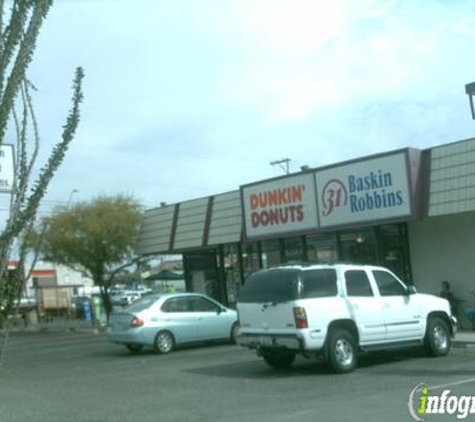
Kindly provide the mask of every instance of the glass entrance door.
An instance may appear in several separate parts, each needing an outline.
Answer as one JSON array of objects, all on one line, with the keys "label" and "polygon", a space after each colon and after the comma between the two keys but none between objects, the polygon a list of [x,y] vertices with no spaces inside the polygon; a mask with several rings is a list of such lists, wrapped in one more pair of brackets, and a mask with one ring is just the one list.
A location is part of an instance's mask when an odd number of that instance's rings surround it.
[{"label": "glass entrance door", "polygon": [[219,301],[221,299],[220,296],[219,277],[215,251],[186,253],[183,255],[184,261],[185,276],[187,280],[187,290],[205,294]]},{"label": "glass entrance door", "polygon": [[343,231],[338,233],[339,239],[339,247],[340,253],[339,260],[346,262],[359,264],[380,265],[388,268],[404,281],[411,283],[411,274],[407,234],[407,227],[405,223],[399,224],[390,224],[366,228]]},{"label": "glass entrance door", "polygon": [[407,236],[406,224],[389,224],[387,225],[378,226],[378,234],[380,249],[380,264],[391,270],[406,282],[411,282],[411,275]]},{"label": "glass entrance door", "polygon": [[377,246],[374,228],[365,228],[361,229],[345,231],[340,233],[340,239],[341,261],[358,264],[371,264],[375,265],[378,264]]}]

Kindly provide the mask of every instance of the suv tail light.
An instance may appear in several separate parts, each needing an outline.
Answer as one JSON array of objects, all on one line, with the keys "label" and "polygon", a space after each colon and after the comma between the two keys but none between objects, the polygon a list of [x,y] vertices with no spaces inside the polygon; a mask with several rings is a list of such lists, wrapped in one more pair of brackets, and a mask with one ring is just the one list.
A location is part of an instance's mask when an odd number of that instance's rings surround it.
[{"label": "suv tail light", "polygon": [[135,328],[140,327],[144,325],[144,321],[139,318],[135,317],[134,317],[131,322],[131,327]]},{"label": "suv tail light", "polygon": [[293,309],[295,324],[298,329],[304,329],[308,328],[308,322],[306,313],[305,308],[301,307],[294,307]]}]

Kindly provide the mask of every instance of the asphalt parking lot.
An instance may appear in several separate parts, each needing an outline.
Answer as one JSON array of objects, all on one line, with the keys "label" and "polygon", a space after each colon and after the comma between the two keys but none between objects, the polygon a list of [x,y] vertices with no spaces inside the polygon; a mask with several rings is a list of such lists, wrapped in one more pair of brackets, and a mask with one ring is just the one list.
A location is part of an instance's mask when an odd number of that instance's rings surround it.
[{"label": "asphalt parking lot", "polygon": [[[185,348],[168,355],[156,355],[150,350],[138,355],[131,355],[122,347],[107,343],[103,334],[64,333],[18,333],[10,338],[0,377],[0,418],[1,422],[68,421],[94,422],[177,421],[380,421],[411,421],[407,404],[410,391],[418,384],[424,383],[434,390],[448,388],[455,394],[475,394],[475,348],[455,348],[449,357],[434,359],[425,357],[419,350],[362,356],[357,371],[344,375],[334,375],[321,363],[300,358],[290,370],[277,372],[269,368],[251,352],[229,344]],[[454,415],[426,415],[425,420],[458,420]]]}]

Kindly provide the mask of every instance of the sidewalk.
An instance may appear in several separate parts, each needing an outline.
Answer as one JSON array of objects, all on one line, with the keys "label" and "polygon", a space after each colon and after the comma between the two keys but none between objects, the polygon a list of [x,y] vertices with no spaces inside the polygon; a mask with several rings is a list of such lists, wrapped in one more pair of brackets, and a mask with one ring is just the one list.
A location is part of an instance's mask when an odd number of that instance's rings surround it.
[{"label": "sidewalk", "polygon": [[[53,332],[74,332],[93,333],[97,334],[105,331],[105,325],[96,323],[94,324],[90,321],[83,319],[55,319],[48,322],[41,322],[34,324],[28,324],[26,327],[23,322],[12,324],[11,329],[11,333],[30,333]],[[2,330],[0,330],[0,335],[2,334]]]},{"label": "sidewalk", "polygon": [[453,346],[456,347],[475,347],[475,331],[467,330],[460,330],[460,331],[456,333],[455,337],[452,342]]},{"label": "sidewalk", "polygon": [[57,320],[53,322],[49,323],[39,323],[25,328],[25,331],[47,332],[49,331],[62,332],[60,331],[73,332],[88,332],[97,334],[105,331],[105,326],[97,323],[93,324],[91,321],[75,319],[69,320]]},{"label": "sidewalk", "polygon": [[[97,334],[105,332],[106,326],[97,324],[91,325],[91,321],[84,320],[66,319],[64,320],[55,320],[54,322],[46,323],[41,323],[30,325],[26,327],[22,326],[16,326],[12,327],[12,332],[59,332],[87,332]],[[475,331],[463,329],[457,332],[454,339],[452,339],[452,343],[453,347],[461,348],[470,347],[475,347]]]}]

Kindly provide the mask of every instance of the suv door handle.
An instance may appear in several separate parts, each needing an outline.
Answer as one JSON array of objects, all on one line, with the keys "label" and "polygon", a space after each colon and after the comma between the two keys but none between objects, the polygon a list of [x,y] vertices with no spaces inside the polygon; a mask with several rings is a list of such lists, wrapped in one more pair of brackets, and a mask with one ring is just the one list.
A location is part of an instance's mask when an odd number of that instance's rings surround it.
[{"label": "suv door handle", "polygon": [[390,308],[390,304],[388,303],[384,303],[383,306],[383,308],[388,309],[386,308]]}]

